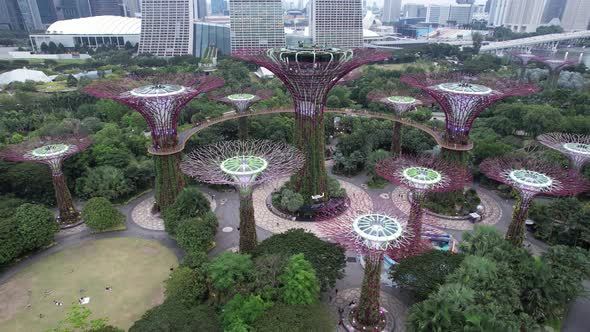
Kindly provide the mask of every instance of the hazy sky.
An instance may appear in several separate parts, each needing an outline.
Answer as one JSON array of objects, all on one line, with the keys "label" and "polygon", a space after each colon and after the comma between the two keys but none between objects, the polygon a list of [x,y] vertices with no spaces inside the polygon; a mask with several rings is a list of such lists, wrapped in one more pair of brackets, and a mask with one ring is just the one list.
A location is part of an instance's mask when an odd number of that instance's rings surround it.
[{"label": "hazy sky", "polygon": [[[454,0],[402,0],[402,4],[409,3],[430,4],[449,4],[456,3],[456,1]],[[373,4],[373,2],[375,2],[380,6],[384,5],[383,4],[383,0],[367,0],[368,5],[369,4]],[[476,0],[477,5],[478,4],[485,4],[486,0]]]}]

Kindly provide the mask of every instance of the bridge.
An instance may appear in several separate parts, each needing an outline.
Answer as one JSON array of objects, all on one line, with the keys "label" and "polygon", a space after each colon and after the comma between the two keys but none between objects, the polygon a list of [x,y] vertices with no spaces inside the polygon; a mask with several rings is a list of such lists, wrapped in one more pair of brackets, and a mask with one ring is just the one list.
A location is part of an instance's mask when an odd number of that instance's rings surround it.
[{"label": "bridge", "polygon": [[[335,108],[325,108],[324,112],[371,118],[375,118],[384,119],[397,122],[421,130],[434,138],[438,145],[445,149],[459,151],[470,151],[473,147],[472,141],[465,145],[450,143],[443,138],[443,133],[431,126],[405,118],[399,118],[392,114],[375,112],[364,110],[343,109]],[[223,122],[251,116],[271,114],[291,113],[295,114],[294,108],[279,108],[259,111],[238,113],[230,112],[218,117],[206,120],[183,132],[178,135],[178,143],[175,147],[166,149],[155,149],[151,146],[148,150],[149,154],[165,156],[178,153],[184,150],[187,141],[195,134],[202,130],[219,123]]]},{"label": "bridge", "polygon": [[583,31],[569,32],[544,35],[498,42],[491,42],[487,45],[483,45],[480,49],[480,53],[499,53],[511,49],[517,49],[528,50],[534,47],[541,48],[556,49],[559,43],[565,41],[576,42],[582,39],[590,38],[590,30]]}]

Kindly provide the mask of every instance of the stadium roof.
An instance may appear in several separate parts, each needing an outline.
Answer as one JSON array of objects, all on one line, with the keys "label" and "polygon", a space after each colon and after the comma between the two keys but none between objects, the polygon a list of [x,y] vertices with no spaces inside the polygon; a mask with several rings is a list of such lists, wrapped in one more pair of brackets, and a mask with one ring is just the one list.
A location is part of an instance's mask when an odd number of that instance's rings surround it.
[{"label": "stadium roof", "polygon": [[139,18],[124,17],[118,16],[95,16],[93,17],[89,17],[74,19],[57,21],[49,26],[46,32],[48,34],[84,35],[136,35],[140,34],[141,28],[141,19]]},{"label": "stadium roof", "polygon": [[17,69],[7,72],[0,74],[0,85],[6,85],[16,81],[25,82],[29,80],[33,81],[42,82],[49,82],[52,80],[47,75],[40,71],[30,70],[26,68]]}]

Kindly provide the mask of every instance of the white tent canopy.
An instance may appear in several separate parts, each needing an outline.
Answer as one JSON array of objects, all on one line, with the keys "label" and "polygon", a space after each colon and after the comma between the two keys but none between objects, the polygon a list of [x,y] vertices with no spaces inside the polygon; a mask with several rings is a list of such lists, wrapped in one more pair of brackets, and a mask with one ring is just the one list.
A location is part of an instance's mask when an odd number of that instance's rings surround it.
[{"label": "white tent canopy", "polygon": [[0,85],[7,85],[11,83],[16,81],[20,82],[24,82],[29,80],[39,82],[50,82],[51,78],[41,71],[31,70],[25,68],[17,69],[7,72],[0,74]]}]

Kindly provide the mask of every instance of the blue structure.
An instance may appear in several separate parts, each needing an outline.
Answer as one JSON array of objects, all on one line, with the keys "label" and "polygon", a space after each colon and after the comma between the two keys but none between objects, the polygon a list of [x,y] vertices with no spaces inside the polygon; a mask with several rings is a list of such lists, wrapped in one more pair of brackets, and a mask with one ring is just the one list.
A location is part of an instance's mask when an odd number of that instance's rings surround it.
[{"label": "blue structure", "polygon": [[212,46],[216,47],[218,49],[219,55],[228,55],[231,53],[230,26],[225,24],[219,24],[203,22],[196,22],[194,26],[194,49],[193,55],[196,57],[202,57],[206,48]]}]

